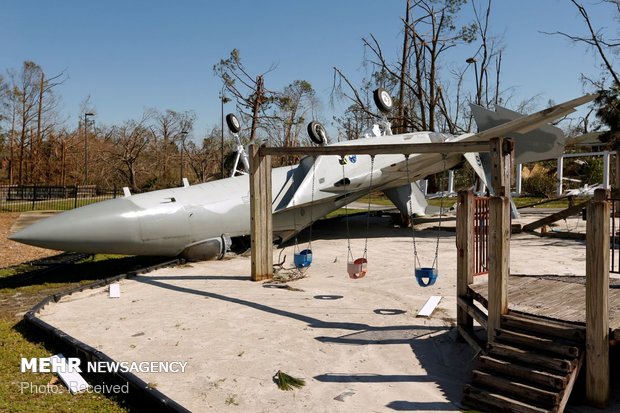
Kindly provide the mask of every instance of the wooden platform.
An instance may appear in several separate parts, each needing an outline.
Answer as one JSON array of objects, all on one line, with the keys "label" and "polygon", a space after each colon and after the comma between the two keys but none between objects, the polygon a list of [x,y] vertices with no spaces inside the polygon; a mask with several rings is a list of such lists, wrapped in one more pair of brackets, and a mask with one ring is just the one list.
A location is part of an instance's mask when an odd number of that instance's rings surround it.
[{"label": "wooden platform", "polygon": [[[510,310],[543,317],[555,320],[585,325],[585,277],[573,276],[534,276],[510,275],[508,282],[508,301]],[[610,338],[620,340],[620,283],[609,286],[609,316]],[[469,286],[469,294],[486,307],[488,303],[488,285],[485,277],[475,277],[474,283]]]}]

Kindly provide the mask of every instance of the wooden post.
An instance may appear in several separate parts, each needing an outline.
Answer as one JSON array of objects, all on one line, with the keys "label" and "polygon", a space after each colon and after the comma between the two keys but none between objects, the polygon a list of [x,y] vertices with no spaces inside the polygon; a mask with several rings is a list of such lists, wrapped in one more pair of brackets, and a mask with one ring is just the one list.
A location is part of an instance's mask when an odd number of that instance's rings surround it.
[{"label": "wooden post", "polygon": [[492,197],[489,201],[489,249],[488,302],[488,326],[487,331],[488,342],[491,343],[495,336],[495,330],[500,328],[501,315],[507,314],[508,310],[508,302],[507,291],[508,277],[510,273],[510,205],[509,198],[505,197]]},{"label": "wooden post", "polygon": [[[457,221],[456,237],[457,245],[457,297],[464,300],[469,305],[473,305],[472,299],[467,297],[468,290],[468,286],[473,283],[474,261],[474,201],[474,193],[469,189],[468,191],[459,191],[458,196]],[[473,331],[473,318],[462,308],[457,303],[457,326],[468,331]]]},{"label": "wooden post", "polygon": [[250,212],[251,246],[251,281],[259,281],[271,278],[273,269],[272,234],[272,209],[271,172],[271,161],[269,156],[261,156],[259,153],[259,146],[252,144],[248,146],[250,157]]},{"label": "wooden post", "polygon": [[492,163],[492,185],[496,195],[489,200],[489,244],[488,309],[488,322],[487,335],[489,344],[493,341],[496,329],[500,328],[501,315],[507,314],[508,310],[507,285],[510,272],[509,264],[510,260],[510,202],[508,197],[510,193],[512,162],[514,147],[512,140],[500,138],[491,138],[490,143],[490,152]]},{"label": "wooden post", "polygon": [[492,185],[496,196],[509,196],[510,192],[512,163],[512,155],[514,151],[514,146],[512,140],[500,138],[492,138],[490,141],[490,154],[492,161]]},{"label": "wooden post", "polygon": [[609,382],[609,318],[608,311],[610,235],[610,206],[606,200],[607,190],[595,190],[595,196],[588,207],[587,216],[586,249],[586,397],[589,403],[599,408],[607,407],[610,393]]}]

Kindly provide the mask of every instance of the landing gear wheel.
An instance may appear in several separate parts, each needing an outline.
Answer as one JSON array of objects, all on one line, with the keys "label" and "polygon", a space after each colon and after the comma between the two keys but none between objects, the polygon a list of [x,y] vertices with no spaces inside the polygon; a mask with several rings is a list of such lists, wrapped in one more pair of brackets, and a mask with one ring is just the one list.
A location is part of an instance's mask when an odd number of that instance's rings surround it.
[{"label": "landing gear wheel", "polygon": [[326,142],[326,132],[322,124],[317,121],[313,121],[308,124],[307,128],[308,134],[310,138],[315,144],[320,145],[324,145]]},{"label": "landing gear wheel", "polygon": [[235,134],[239,133],[240,129],[240,124],[238,118],[232,113],[226,115],[226,122],[229,129],[233,134]]},{"label": "landing gear wheel", "polygon": [[379,110],[383,113],[389,113],[391,110],[393,105],[393,101],[391,96],[386,90],[382,88],[377,88],[373,93],[373,98],[375,103]]}]

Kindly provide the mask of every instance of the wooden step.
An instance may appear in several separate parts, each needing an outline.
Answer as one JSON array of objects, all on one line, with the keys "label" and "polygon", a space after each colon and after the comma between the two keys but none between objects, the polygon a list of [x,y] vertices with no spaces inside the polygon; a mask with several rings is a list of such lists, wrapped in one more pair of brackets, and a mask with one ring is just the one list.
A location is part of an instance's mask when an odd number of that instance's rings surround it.
[{"label": "wooden step", "polygon": [[563,373],[569,373],[576,367],[577,363],[576,359],[569,360],[537,354],[531,351],[500,343],[490,343],[488,346],[489,354],[493,356],[498,356],[501,358],[507,358],[513,360],[517,360],[524,363],[536,365],[542,368]]},{"label": "wooden step", "polygon": [[537,387],[477,370],[473,370],[473,384],[480,388],[488,389],[515,399],[538,407],[547,408],[552,408],[560,402],[560,395],[556,392],[541,389]]},{"label": "wooden step", "polygon": [[466,385],[464,390],[463,401],[464,404],[478,409],[481,405],[489,408],[489,411],[496,412],[532,413],[545,413],[550,412],[550,410],[530,405],[526,403],[501,395],[469,385]]},{"label": "wooden step", "polygon": [[510,327],[523,330],[542,335],[546,337],[557,337],[576,341],[581,344],[585,339],[585,329],[583,326],[543,319],[539,317],[533,317],[513,313],[501,316],[501,323],[502,327]]},{"label": "wooden step", "polygon": [[516,345],[538,350],[556,354],[562,356],[574,358],[579,356],[579,349],[577,346],[561,344],[552,340],[554,339],[540,337],[529,334],[507,330],[503,328],[496,330],[496,340],[507,343],[512,345]]},{"label": "wooden step", "polygon": [[568,382],[568,378],[562,375],[557,375],[538,369],[537,366],[527,366],[496,358],[491,356],[481,355],[479,358],[480,368],[484,371],[499,373],[514,378],[527,380],[538,385],[544,386],[552,389],[561,390],[565,388]]}]

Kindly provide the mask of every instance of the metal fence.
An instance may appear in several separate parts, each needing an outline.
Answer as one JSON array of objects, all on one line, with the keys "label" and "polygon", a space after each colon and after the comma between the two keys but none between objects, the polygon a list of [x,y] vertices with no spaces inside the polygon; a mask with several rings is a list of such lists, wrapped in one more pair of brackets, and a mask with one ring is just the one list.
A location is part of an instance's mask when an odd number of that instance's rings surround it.
[{"label": "metal fence", "polygon": [[0,212],[21,212],[43,210],[66,210],[93,203],[122,196],[122,190],[114,188],[110,189],[101,188],[94,185],[60,186],[38,185],[28,185],[16,186],[2,185],[0,188]]},{"label": "metal fence", "polygon": [[474,210],[474,247],[475,251],[474,258],[474,275],[488,274],[489,263],[488,250],[488,232],[489,210],[489,197],[475,197]]}]

